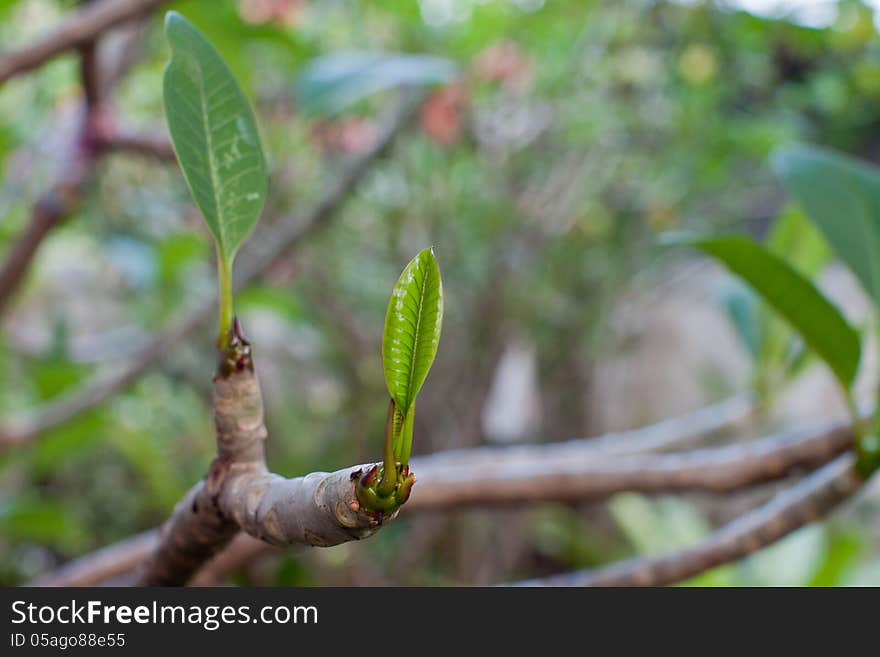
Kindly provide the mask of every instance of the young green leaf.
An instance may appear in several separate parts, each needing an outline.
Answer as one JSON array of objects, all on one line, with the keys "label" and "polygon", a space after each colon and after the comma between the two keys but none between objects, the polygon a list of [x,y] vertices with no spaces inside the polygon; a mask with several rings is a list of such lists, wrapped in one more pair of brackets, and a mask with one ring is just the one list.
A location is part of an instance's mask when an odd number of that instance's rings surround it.
[{"label": "young green leaf", "polygon": [[698,248],[721,261],[735,274],[744,280],[796,329],[806,342],[829,366],[845,389],[849,390],[857,372],[860,356],[859,335],[846,321],[835,306],[828,301],[810,282],[780,258],[756,242],[741,236],[728,237],[679,239],[675,242]]},{"label": "young green leaf", "polygon": [[774,154],[772,162],[776,172],[806,213],[818,227],[839,256],[849,267],[875,302],[880,302],[880,169],[832,152],[809,146],[793,146],[780,149]]},{"label": "young green leaf", "polygon": [[383,363],[387,387],[395,405],[395,410],[399,415],[396,427],[405,427],[407,417],[432,364],[438,347],[442,321],[443,307],[442,284],[438,264],[431,249],[425,249],[414,258],[403,271],[393,290],[387,310],[382,345]]},{"label": "young green leaf", "polygon": [[172,49],[172,57],[164,71],[163,96],[166,116],[175,152],[194,199],[216,241],[221,259],[230,264],[237,250],[259,218],[267,190],[267,171],[253,112],[241,89],[223,59],[204,35],[179,13],[172,11],[166,15],[165,30]]}]

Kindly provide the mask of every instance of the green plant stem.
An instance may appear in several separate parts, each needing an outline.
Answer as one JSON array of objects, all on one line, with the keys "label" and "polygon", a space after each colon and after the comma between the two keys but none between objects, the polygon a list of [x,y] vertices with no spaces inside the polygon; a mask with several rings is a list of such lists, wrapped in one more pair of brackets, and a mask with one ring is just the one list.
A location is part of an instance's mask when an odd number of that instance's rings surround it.
[{"label": "green plant stem", "polygon": [[408,464],[410,457],[413,438],[415,409],[416,403],[414,399],[412,405],[402,420],[400,434],[400,451],[398,460],[404,467]]},{"label": "green plant stem", "polygon": [[223,349],[227,346],[233,319],[232,261],[223,255],[218,246],[217,253],[218,283],[219,293],[219,323],[217,344],[219,349]]},{"label": "green plant stem", "polygon": [[[869,421],[863,421],[859,413],[858,408],[851,390],[846,388],[845,393],[846,402],[852,423],[857,457],[856,468],[863,478],[868,479],[880,466],[880,445],[878,419],[877,411]],[[878,387],[878,403],[880,403],[880,387]]]},{"label": "green plant stem", "polygon": [[378,492],[383,496],[388,496],[393,492],[397,483],[397,465],[395,457],[393,441],[395,405],[392,398],[389,403],[389,408],[386,421],[385,433],[383,473],[382,478],[378,486]]}]

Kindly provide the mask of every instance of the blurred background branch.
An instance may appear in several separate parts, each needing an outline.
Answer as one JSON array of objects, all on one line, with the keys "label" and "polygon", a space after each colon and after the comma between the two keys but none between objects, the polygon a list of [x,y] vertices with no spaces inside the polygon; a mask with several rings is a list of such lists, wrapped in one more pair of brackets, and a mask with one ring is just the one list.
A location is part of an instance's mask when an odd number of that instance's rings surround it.
[{"label": "blurred background branch", "polygon": [[0,84],[14,76],[31,70],[43,64],[48,60],[68,50],[90,46],[102,33],[124,22],[144,15],[165,4],[168,0],[99,0],[94,2],[89,2],[65,23],[62,27],[27,47],[12,51],[0,52]]},{"label": "blurred background branch", "polygon": [[[406,508],[408,512],[533,503],[543,501],[585,500],[627,491],[658,493],[700,490],[717,494],[736,490],[822,466],[853,446],[852,431],[846,427],[819,427],[787,435],[768,437],[746,444],[676,453],[635,456],[609,456],[593,446],[609,437],[527,447],[459,450],[449,455],[441,453],[416,459],[411,463],[420,479]],[[709,552],[713,556],[691,559],[684,555],[675,559],[677,577],[664,571],[663,579],[647,581],[646,586],[677,582],[719,564],[737,559],[823,515],[861,486],[864,481],[853,473],[849,457],[844,475],[838,467],[833,478],[823,474],[820,486],[803,483],[779,496],[785,503],[768,503],[775,513],[762,512],[735,522],[752,528],[745,538],[737,538],[732,548],[712,542]],[[155,530],[86,556],[36,580],[36,585],[91,585],[129,573],[149,555],[158,538]],[[264,542],[238,539],[209,563],[195,581],[221,581],[221,575],[238,569],[259,556],[276,549]],[[604,582],[605,574],[586,576],[580,573],[546,581],[551,585],[582,585]],[[641,584],[636,567],[620,566],[628,575],[619,575],[619,585]],[[687,554],[701,554],[707,549],[700,545]],[[776,534],[767,533],[767,524]]]},{"label": "blurred background branch", "polygon": [[[240,535],[200,573],[195,583],[370,585],[536,583],[848,584],[880,582],[877,488],[856,485],[847,463],[850,438],[832,383],[786,326],[763,323],[759,301],[706,261],[654,248],[657,234],[673,229],[764,235],[779,218],[799,215],[766,165],[768,154],[781,144],[804,139],[877,160],[878,40],[872,4],[846,0],[778,15],[734,2],[552,3],[513,0],[319,3],[306,0],[169,1],[206,30],[255,100],[270,164],[271,190],[264,220],[237,263],[240,304],[266,383],[267,421],[272,469],[291,476],[375,458],[386,401],[378,355],[387,288],[414,251],[433,243],[443,271],[448,306],[442,348],[419,403],[415,493],[399,519],[368,542],[316,551],[275,550]],[[0,1],[0,303],[4,368],[0,405],[0,583],[128,583],[155,543],[154,528],[204,472],[212,451],[208,388],[214,357],[206,325],[213,318],[211,252],[183,183],[162,126],[161,73],[168,56],[156,0],[97,0],[76,8],[57,0]],[[854,323],[870,325],[868,304],[852,278],[801,227],[795,247],[819,285]],[[856,392],[867,409],[872,403],[877,354],[872,342],[863,360]],[[772,359],[756,348],[756,325],[776,340]],[[826,518],[856,488],[865,491]],[[790,475],[820,468],[792,485]]]},{"label": "blurred background branch", "polygon": [[661,586],[676,583],[720,565],[741,559],[774,542],[807,524],[821,519],[862,488],[864,480],[855,472],[853,455],[846,453],[793,486],[782,491],[765,504],[719,529],[698,545],[671,555],[627,561],[594,571],[581,571],[521,582],[521,586]]},{"label": "blurred background branch", "polygon": [[[27,442],[56,425],[66,422],[110,398],[157,364],[195,330],[204,327],[213,317],[215,312],[214,301],[196,309],[154,338],[123,364],[107,375],[101,375],[59,399],[48,402],[45,407],[29,410],[0,424],[0,446],[12,446]],[[256,279],[278,259],[323,222],[331,217],[357,183],[369,170],[370,164],[385,152],[398,132],[404,127],[418,104],[418,95],[404,94],[402,101],[389,111],[389,116],[374,146],[351,162],[336,177],[334,183],[312,210],[287,216],[270,230],[259,232],[249,250],[250,258],[244,259],[237,271],[235,286],[239,288]]]}]

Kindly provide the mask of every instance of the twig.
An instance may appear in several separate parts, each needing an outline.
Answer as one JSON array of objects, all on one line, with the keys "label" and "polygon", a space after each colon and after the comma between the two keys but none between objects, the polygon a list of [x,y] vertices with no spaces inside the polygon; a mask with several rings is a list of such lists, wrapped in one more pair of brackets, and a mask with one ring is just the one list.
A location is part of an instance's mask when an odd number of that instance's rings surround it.
[{"label": "twig", "polygon": [[81,80],[86,107],[92,112],[98,109],[102,101],[102,80],[101,69],[98,61],[97,46],[95,42],[91,41],[85,43],[79,47],[81,66]]},{"label": "twig", "polygon": [[167,0],[102,0],[87,5],[77,12],[59,29],[31,45],[18,50],[0,53],[0,83],[18,74],[34,69],[60,53],[80,47],[95,40],[101,33],[121,23],[143,15],[164,4]]},{"label": "twig", "polygon": [[602,569],[581,571],[521,582],[520,586],[660,586],[679,582],[717,566],[738,560],[778,540],[803,526],[819,520],[858,491],[865,483],[854,467],[855,458],[851,453],[846,453],[792,486],[782,491],[765,504],[724,526],[695,547],[665,556],[634,559],[618,563]]},{"label": "twig", "polygon": [[49,190],[40,197],[33,207],[30,221],[20,237],[9,251],[0,270],[0,314],[4,311],[20,286],[37,250],[51,230],[74,212],[78,206],[81,195],[94,174],[94,166],[97,153],[94,137],[99,131],[102,120],[100,77],[94,43],[86,43],[80,49],[80,72],[85,96],[80,125],[68,148],[67,153],[62,156],[61,172]]},{"label": "twig", "polygon": [[[251,359],[250,347],[237,323],[214,381],[213,404],[217,438],[217,454],[206,477],[183,498],[162,530],[155,550],[145,566],[139,582],[150,586],[186,584],[209,559],[227,545],[240,530],[273,545],[284,546],[298,543],[323,547],[368,537],[380,528],[383,519],[366,512],[359,504],[355,490],[357,476],[366,466],[348,468],[332,473],[317,472],[290,480],[269,472],[266,465],[264,444],[267,436],[261,392]],[[385,520],[393,518],[395,513],[389,512]]]},{"label": "twig", "polygon": [[631,430],[610,432],[598,437],[582,438],[547,444],[530,444],[500,448],[493,446],[444,451],[426,457],[433,467],[446,466],[452,468],[461,463],[468,467],[493,466],[500,458],[509,463],[529,463],[534,458],[545,454],[548,448],[558,454],[561,459],[570,458],[579,462],[603,460],[629,455],[656,452],[677,448],[748,420],[755,413],[755,404],[748,394],[739,394],[690,412]]},{"label": "twig", "polygon": [[116,88],[129,71],[141,61],[149,30],[147,26],[151,18],[149,14],[143,14],[142,16],[126,23],[101,39],[101,58],[105,65],[103,72],[105,86],[108,93]]},{"label": "twig", "polygon": [[[215,302],[212,301],[195,310],[151,341],[125,363],[111,372],[86,383],[83,387],[5,421],[0,426],[0,449],[23,444],[34,438],[47,429],[67,421],[113,396],[170,353],[190,334],[211,320],[215,312]],[[249,257],[243,256],[236,276],[235,287],[239,288],[255,280],[280,257],[312,232],[327,222],[343,204],[351,191],[370,169],[371,165],[389,148],[395,137],[408,122],[421,100],[421,94],[406,94],[391,111],[375,144],[370,150],[359,156],[336,177],[335,182],[315,207],[306,212],[294,214],[282,220],[275,228],[265,231],[262,239],[256,240],[248,247]]]},{"label": "twig", "polygon": [[88,586],[104,582],[129,573],[145,562],[157,544],[158,529],[149,530],[95,551],[61,566],[55,570],[33,581],[31,586]]},{"label": "twig", "polygon": [[[496,459],[505,475],[511,477],[511,483],[499,483],[497,476],[483,477],[482,467],[465,467],[466,479],[449,470],[442,454],[413,460],[411,464],[419,479],[407,504],[407,512],[497,505],[515,501],[528,502],[543,500],[599,497],[626,490],[657,493],[687,490],[703,490],[716,493],[742,488],[763,481],[781,478],[795,470],[810,468],[829,461],[852,444],[852,432],[844,427],[827,426],[766,438],[750,443],[681,453],[623,457],[610,461],[596,460],[587,440],[559,444],[566,447],[564,460],[560,463],[561,452],[553,452],[553,444],[536,446],[525,462],[521,448],[495,448]],[[99,569],[94,567],[92,556],[83,557],[40,579],[35,583],[54,585],[66,582],[93,584],[100,582],[107,572],[116,575],[144,556],[142,544],[131,550],[106,548],[107,554],[113,554],[127,566],[113,569],[103,560]],[[216,581],[222,574],[236,569],[269,549],[252,540],[240,538],[208,564],[203,581]],[[466,465],[466,449],[456,451],[456,463]],[[485,449],[475,449],[476,463],[484,463]],[[571,445],[579,442],[580,454],[572,452]],[[563,469],[554,476],[550,473],[550,466]],[[501,493],[512,497],[503,500]]]},{"label": "twig", "polygon": [[120,130],[116,130],[104,135],[99,136],[97,144],[103,152],[127,152],[156,158],[163,161],[175,162],[175,154],[171,143],[167,136],[159,134],[143,134]]},{"label": "twig", "polygon": [[[94,175],[97,159],[107,150],[136,150],[143,153],[148,152],[164,158],[173,157],[173,152],[160,141],[109,131],[110,118],[106,107],[104,73],[99,61],[97,43],[93,38],[73,44],[80,54],[80,76],[84,98],[81,123],[63,159],[62,170],[54,184],[34,205],[29,223],[16,243],[10,250],[0,270],[0,312],[4,311],[20,286],[37,251],[49,232],[76,211],[82,194]],[[88,2],[81,13],[87,13],[100,3]]]},{"label": "twig", "polygon": [[184,337],[213,316],[214,306],[206,306],[199,309],[143,347],[127,362],[106,375],[94,379],[83,388],[24,413],[5,422],[0,429],[0,449],[22,444],[36,437],[49,428],[59,425],[96,406],[136,379],[139,375],[157,363],[162,356],[172,351]]},{"label": "twig", "polygon": [[[33,207],[30,220],[23,232],[9,251],[0,269],[0,312],[4,311],[20,286],[37,250],[50,231],[74,211],[78,203],[78,199],[91,174],[91,167],[85,160],[89,158],[80,152],[72,157],[77,162],[69,166],[47,192],[43,194]],[[73,147],[79,151],[79,146]]]}]

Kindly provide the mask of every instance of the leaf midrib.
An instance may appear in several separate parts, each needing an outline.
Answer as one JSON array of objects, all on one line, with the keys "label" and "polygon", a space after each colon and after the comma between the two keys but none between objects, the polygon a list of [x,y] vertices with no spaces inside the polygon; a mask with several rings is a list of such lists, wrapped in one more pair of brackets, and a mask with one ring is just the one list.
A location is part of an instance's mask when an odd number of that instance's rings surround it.
[{"label": "leaf midrib", "polygon": [[202,112],[202,124],[205,131],[212,188],[212,197],[219,236],[219,249],[223,258],[227,259],[226,246],[227,246],[222,208],[218,198],[219,182],[217,178],[217,174],[211,129],[206,102],[206,93],[202,66],[197,63],[200,101]]},{"label": "leaf midrib", "polygon": [[415,327],[413,348],[411,353],[410,372],[409,379],[407,383],[407,407],[403,413],[408,413],[413,401],[413,389],[415,378],[415,373],[419,342],[421,321],[425,303],[424,298],[428,277],[428,268],[426,267],[423,276],[423,280],[420,289],[417,318]]}]

